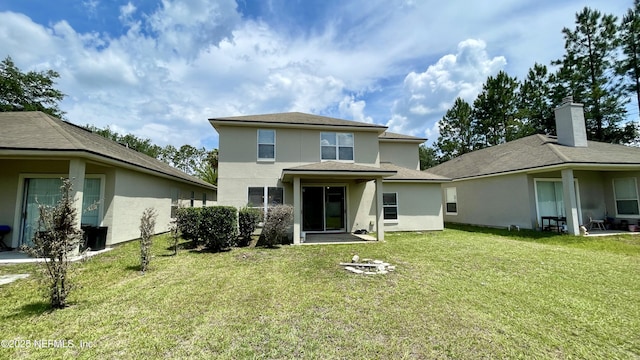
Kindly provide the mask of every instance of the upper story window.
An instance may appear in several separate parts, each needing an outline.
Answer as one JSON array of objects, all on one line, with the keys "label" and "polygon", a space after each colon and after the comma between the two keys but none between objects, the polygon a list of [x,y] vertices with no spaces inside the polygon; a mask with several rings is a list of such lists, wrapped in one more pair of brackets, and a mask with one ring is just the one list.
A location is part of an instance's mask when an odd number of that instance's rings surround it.
[{"label": "upper story window", "polygon": [[323,132],[321,134],[321,160],[331,160],[354,161],[354,141],[352,133],[345,133]]},{"label": "upper story window", "polygon": [[258,160],[275,160],[275,130],[270,130],[258,129],[258,147],[257,151],[258,155]]}]

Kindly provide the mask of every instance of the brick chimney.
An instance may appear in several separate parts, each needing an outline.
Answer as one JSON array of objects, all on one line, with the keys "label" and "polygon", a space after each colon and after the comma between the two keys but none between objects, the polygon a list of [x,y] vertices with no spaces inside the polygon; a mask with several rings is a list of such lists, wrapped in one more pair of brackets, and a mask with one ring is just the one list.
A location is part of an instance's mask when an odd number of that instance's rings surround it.
[{"label": "brick chimney", "polygon": [[587,147],[587,140],[583,104],[573,102],[573,96],[564,97],[562,104],[555,109],[555,118],[557,133],[557,140],[559,144],[574,147]]}]

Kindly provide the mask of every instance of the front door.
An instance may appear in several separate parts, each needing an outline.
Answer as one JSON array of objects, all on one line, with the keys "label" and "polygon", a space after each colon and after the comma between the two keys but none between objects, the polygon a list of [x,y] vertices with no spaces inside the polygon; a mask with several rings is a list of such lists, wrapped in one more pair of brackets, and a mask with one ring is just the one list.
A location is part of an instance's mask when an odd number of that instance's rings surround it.
[{"label": "front door", "polygon": [[346,214],[345,197],[346,192],[344,186],[308,186],[302,188],[302,205],[303,231],[345,231],[345,212]]}]

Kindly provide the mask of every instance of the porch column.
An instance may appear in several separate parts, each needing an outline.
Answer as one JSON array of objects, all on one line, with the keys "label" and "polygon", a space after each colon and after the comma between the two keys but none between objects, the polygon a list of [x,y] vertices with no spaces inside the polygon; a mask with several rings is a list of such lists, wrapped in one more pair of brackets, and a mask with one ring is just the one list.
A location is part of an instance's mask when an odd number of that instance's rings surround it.
[{"label": "porch column", "polygon": [[86,164],[84,160],[78,159],[71,159],[69,165],[69,178],[71,181],[72,186],[72,190],[70,194],[71,199],[73,199],[73,205],[76,210],[77,218],[77,222],[76,226],[79,231],[81,225],[81,221],[83,210],[82,206],[83,204],[83,190],[85,178],[85,172]]},{"label": "porch column", "polygon": [[384,225],[383,202],[383,193],[382,178],[376,178],[375,182],[376,200],[376,215],[377,213],[376,227],[377,241],[384,241]]},{"label": "porch column", "polygon": [[301,244],[301,210],[302,212],[301,203],[301,183],[299,177],[294,177],[293,182],[293,210],[294,216],[293,223],[293,244]]},{"label": "porch column", "polygon": [[562,172],[563,192],[565,211],[567,221],[568,233],[572,235],[579,235],[579,221],[575,185],[574,178],[572,169],[563,169]]}]

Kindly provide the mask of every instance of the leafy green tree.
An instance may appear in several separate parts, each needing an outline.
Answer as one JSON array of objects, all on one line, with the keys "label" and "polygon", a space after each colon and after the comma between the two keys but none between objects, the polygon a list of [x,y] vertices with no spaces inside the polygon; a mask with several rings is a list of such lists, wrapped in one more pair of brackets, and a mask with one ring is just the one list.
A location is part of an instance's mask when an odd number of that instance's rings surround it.
[{"label": "leafy green tree", "polygon": [[573,96],[574,101],[584,104],[586,125],[588,138],[598,141],[617,143],[625,143],[635,138],[635,124],[629,123],[623,128],[620,124],[626,113],[625,104],[627,100],[624,95],[623,89],[615,74],[618,51],[617,20],[615,16],[585,7],[582,11],[576,14],[576,29],[563,28],[565,43],[565,54],[563,58],[553,63],[562,66],[557,74],[557,80],[565,89],[566,93]]},{"label": "leafy green tree", "polygon": [[439,123],[439,136],[435,146],[440,155],[440,160],[444,162],[466,153],[473,151],[478,140],[474,127],[473,118],[473,110],[470,104],[461,98],[457,98],[452,107],[446,113]]},{"label": "leafy green tree", "polygon": [[205,163],[202,168],[197,168],[196,171],[196,176],[201,179],[209,183],[216,185],[217,183],[218,174],[217,173],[209,163]]},{"label": "leafy green tree", "polygon": [[529,69],[527,76],[520,86],[519,95],[519,109],[518,114],[523,124],[523,126],[518,137],[522,137],[536,133],[543,133],[548,134],[555,133],[555,119],[553,110],[552,93],[552,76],[545,65],[535,63],[533,67]]},{"label": "leafy green tree", "polygon": [[491,75],[483,86],[483,89],[474,102],[473,106],[474,110],[473,113],[475,131],[481,139],[481,147],[491,146],[517,139],[521,131],[521,124],[517,115],[518,109],[518,93],[519,83],[515,77],[511,77],[502,70],[494,77]]},{"label": "leafy green tree", "polygon": [[0,64],[0,112],[17,111],[41,111],[56,117],[61,118],[65,113],[59,109],[58,104],[65,96],[62,92],[54,88],[55,80],[59,77],[58,73],[52,70],[40,71],[42,72],[31,71],[24,73],[16,66],[9,55]]},{"label": "leafy green tree", "polygon": [[143,139],[131,134],[127,134],[123,135],[116,132],[111,129],[108,126],[103,129],[88,124],[83,126],[94,133],[117,142],[129,148],[157,159],[160,155],[162,149],[159,145],[152,144],[150,139]]},{"label": "leafy green tree", "polygon": [[638,109],[640,112],[640,0],[635,0],[633,8],[628,9],[627,13],[623,16],[621,25],[619,31],[621,47],[624,57],[617,62],[617,71],[623,78],[623,89],[628,95],[636,97]]},{"label": "leafy green tree", "polygon": [[419,148],[419,152],[420,170],[425,170],[429,168],[433,167],[439,164],[440,162],[437,155],[437,151],[435,148],[429,147],[425,145],[421,145]]}]

